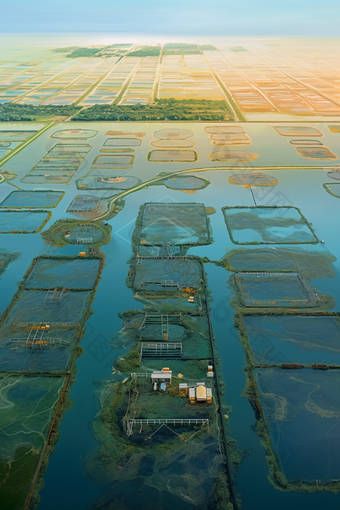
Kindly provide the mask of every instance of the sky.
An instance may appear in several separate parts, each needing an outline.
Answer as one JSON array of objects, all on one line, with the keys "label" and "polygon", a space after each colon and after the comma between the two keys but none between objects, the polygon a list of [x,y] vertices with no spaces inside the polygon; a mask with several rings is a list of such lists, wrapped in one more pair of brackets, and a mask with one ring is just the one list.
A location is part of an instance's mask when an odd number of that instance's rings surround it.
[{"label": "sky", "polygon": [[13,2],[3,2],[1,10],[2,32],[92,32],[190,35],[255,36],[338,36],[340,23],[340,0],[334,0],[170,0],[58,0],[53,2],[44,0],[17,0]]}]

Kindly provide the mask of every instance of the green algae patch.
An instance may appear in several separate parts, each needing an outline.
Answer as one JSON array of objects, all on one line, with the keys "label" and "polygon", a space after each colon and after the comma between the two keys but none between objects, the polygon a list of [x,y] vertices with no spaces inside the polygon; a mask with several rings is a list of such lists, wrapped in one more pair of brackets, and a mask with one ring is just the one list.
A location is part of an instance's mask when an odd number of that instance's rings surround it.
[{"label": "green algae patch", "polygon": [[283,247],[275,248],[266,248],[260,247],[256,248],[231,250],[220,261],[216,261],[215,264],[223,266],[226,270],[236,272],[248,271],[283,272],[298,272],[306,278],[313,279],[334,278],[335,272],[332,265],[337,261],[336,257],[325,250],[308,251],[297,248],[287,248]]},{"label": "green algae patch", "polygon": [[24,506],[40,457],[41,451],[28,446],[22,446],[17,449],[12,460],[8,462],[4,462],[0,460],[0,486],[2,506],[2,510],[21,510]]},{"label": "green algae patch", "polygon": [[45,242],[48,244],[59,248],[71,244],[89,244],[99,246],[107,244],[111,241],[111,235],[112,229],[111,225],[100,221],[94,222],[83,220],[62,219],[56,221],[50,228],[41,234]]},{"label": "green algae patch", "polygon": [[234,207],[226,207],[222,208],[228,232],[233,243],[242,245],[273,244],[317,244],[319,241],[311,225],[298,208],[289,206],[267,206],[249,207],[238,206]]},{"label": "green algae patch", "polygon": [[31,482],[38,464],[42,451],[45,446],[57,403],[60,397],[65,377],[56,377],[46,376],[42,377],[30,376],[0,375],[0,392],[1,396],[0,407],[0,484],[2,508],[9,510],[22,510],[31,487]]}]

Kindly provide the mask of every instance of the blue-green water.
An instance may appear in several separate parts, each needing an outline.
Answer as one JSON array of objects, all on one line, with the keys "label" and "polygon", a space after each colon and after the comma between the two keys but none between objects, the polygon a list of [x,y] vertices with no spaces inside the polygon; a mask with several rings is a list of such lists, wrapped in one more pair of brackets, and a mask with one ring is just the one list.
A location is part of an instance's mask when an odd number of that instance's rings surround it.
[{"label": "blue-green water", "polygon": [[[228,183],[229,171],[212,170],[197,174],[212,182],[207,188],[188,194],[158,186],[140,191],[126,197],[126,207],[109,222],[112,226],[112,241],[101,249],[106,255],[106,262],[92,308],[94,313],[87,322],[86,336],[81,343],[85,350],[84,355],[77,360],[77,379],[71,390],[74,407],[65,414],[60,426],[60,437],[55,451],[51,457],[45,476],[45,485],[41,492],[40,510],[85,509],[104,493],[104,488],[96,485],[83,472],[83,459],[99,445],[91,434],[91,421],[98,411],[93,396],[96,381],[111,376],[113,362],[123,351],[110,349],[108,341],[122,325],[117,313],[130,309],[142,308],[142,303],[133,298],[133,292],[124,285],[128,270],[126,262],[131,254],[131,238],[139,207],[146,202],[198,202],[215,207],[217,212],[210,217],[214,240],[214,244],[189,249],[189,254],[208,257],[212,260],[221,260],[229,250],[237,248],[230,240],[221,210],[225,206],[254,206],[251,191]],[[272,510],[309,508],[315,510],[322,506],[331,510],[339,509],[340,495],[326,494],[301,494],[277,492],[267,480],[268,468],[260,439],[254,431],[255,415],[247,399],[240,397],[246,383],[243,368],[245,364],[244,353],[233,324],[233,311],[228,305],[231,295],[227,284],[230,274],[223,269],[212,264],[205,265],[213,298],[211,317],[222,364],[222,371],[226,386],[225,401],[234,408],[229,416],[231,432],[241,448],[252,447],[253,451],[243,462],[237,477],[237,491],[241,493],[244,509],[251,510],[257,507]],[[325,241],[323,248],[336,256],[340,256],[340,241],[337,235],[340,201],[326,193],[321,185],[328,179],[323,169],[275,170],[279,185],[256,197],[258,205],[292,205],[300,208],[307,220],[312,223],[318,237]],[[0,306],[2,311],[7,307],[32,259],[39,254],[75,255],[85,247],[72,245],[59,249],[46,245],[39,234],[20,235],[8,234],[1,236],[2,248],[23,254],[11,264],[1,278],[0,285],[7,290],[0,293]],[[131,171],[136,177],[146,180],[165,170],[214,166],[207,157],[212,147],[203,125],[191,126],[200,160],[194,164],[170,164],[162,165],[147,162],[145,155],[150,150],[151,134],[158,127],[137,125],[135,130],[146,130],[148,134],[136,150],[136,159]],[[255,164],[305,164],[292,147],[286,147],[286,141],[277,134],[271,126],[250,124],[247,130],[254,143],[253,150],[261,154]],[[46,228],[57,219],[71,216],[64,210],[78,192],[75,187],[75,179],[85,175],[104,140],[103,134],[113,125],[90,125],[100,133],[86,142],[94,147],[68,186],[51,185],[47,188],[66,191],[65,197],[52,212],[53,216]],[[19,174],[15,183],[28,189],[36,189],[35,185],[23,185],[20,180],[57,141],[47,137],[59,128],[52,128],[4,167]],[[339,276],[340,260],[333,265],[336,275],[333,279],[313,280],[314,284],[320,292],[330,294],[339,304],[340,296]],[[334,151],[339,153],[338,138],[322,127],[327,145]],[[13,188],[7,184],[0,184],[0,199],[4,199]],[[131,129],[130,124],[115,125],[114,129]],[[294,355],[287,345],[287,356]],[[121,490],[133,490],[132,485]]]},{"label": "blue-green water", "polygon": [[9,233],[17,231],[18,232],[23,231],[21,232],[32,233],[38,231],[41,227],[44,221],[48,218],[49,214],[46,212],[42,212],[38,211],[34,212],[28,211],[12,211],[0,210],[0,233]]},{"label": "blue-green water", "polygon": [[41,209],[55,207],[60,199],[62,198],[64,192],[48,191],[44,192],[22,191],[13,191],[5,200],[1,202],[0,206],[3,207],[15,208],[19,207],[22,208],[24,207],[29,209],[32,208],[39,208]]},{"label": "blue-green water", "polygon": [[256,364],[263,363],[294,363],[307,364],[320,363],[340,365],[340,323],[337,318],[326,316],[281,316],[275,317],[269,316],[245,316],[243,322],[249,338],[249,343],[252,351],[253,359]]},{"label": "blue-green water", "polygon": [[256,369],[254,375],[258,385],[264,416],[269,426],[269,430],[273,448],[277,454],[280,462],[280,466],[287,479],[292,481],[329,482],[340,479],[340,466],[338,460],[338,454],[340,447],[340,407],[338,398],[340,381],[340,374],[338,370],[316,371],[301,369],[297,370],[293,373],[276,368]]},{"label": "blue-green water", "polygon": [[25,287],[32,288],[65,287],[69,289],[91,289],[94,287],[98,271],[101,263],[99,259],[77,259],[73,260],[57,259],[39,259],[34,266],[34,267],[26,281]]}]

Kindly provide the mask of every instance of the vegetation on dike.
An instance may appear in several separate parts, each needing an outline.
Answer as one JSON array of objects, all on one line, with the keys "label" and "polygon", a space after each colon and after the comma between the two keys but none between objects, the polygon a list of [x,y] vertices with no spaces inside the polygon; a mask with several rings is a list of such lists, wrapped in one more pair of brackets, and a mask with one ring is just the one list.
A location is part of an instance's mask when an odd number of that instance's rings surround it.
[{"label": "vegetation on dike", "polygon": [[122,44],[115,44],[107,46],[99,47],[85,47],[73,46],[57,48],[52,51],[58,53],[67,53],[66,58],[79,58],[101,56],[123,56],[131,45],[130,43],[124,43]]},{"label": "vegetation on dike", "polygon": [[61,48],[57,48],[53,50],[54,52],[59,53],[67,53],[66,58],[75,58],[90,57],[94,56],[98,53],[105,49],[105,47],[85,47],[71,46],[69,47]]},{"label": "vegetation on dike", "polygon": [[4,122],[17,121],[25,121],[48,120],[57,117],[68,117],[77,113],[82,108],[73,105],[65,106],[50,106],[46,105],[36,106],[23,104],[7,103],[5,104],[0,104],[0,121]]},{"label": "vegetation on dike", "polygon": [[84,351],[83,347],[77,345],[73,352],[73,361],[69,379],[56,409],[56,413],[54,417],[54,422],[51,427],[44,456],[43,457],[41,465],[31,492],[29,501],[25,507],[28,510],[36,510],[41,500],[40,492],[44,486],[44,476],[51,456],[55,449],[59,439],[60,434],[59,430],[59,426],[63,419],[64,413],[72,409],[74,402],[70,398],[71,386],[75,383],[77,371],[78,371],[77,366],[74,362],[77,358],[82,356]]},{"label": "vegetation on dike", "polygon": [[20,252],[11,253],[9,252],[0,252],[0,275],[2,275],[6,270],[8,266],[18,258],[22,255],[21,254]]},{"label": "vegetation on dike", "polygon": [[[76,229],[79,229],[79,236],[92,237],[92,245],[97,245],[99,246],[110,243],[111,239],[111,234],[112,228],[109,224],[102,222],[98,222],[94,223],[88,220],[70,219],[59,219],[48,229],[41,233],[44,240],[47,244],[60,248],[69,244],[77,244],[72,238],[70,233]],[[86,234],[86,229],[91,229],[93,230]],[[82,229],[84,232],[80,233]]]},{"label": "vegetation on dike", "polygon": [[141,46],[141,47],[135,50],[128,53],[127,56],[130,57],[144,57],[155,56],[159,56],[161,51],[161,47],[159,46]]},{"label": "vegetation on dike", "polygon": [[171,98],[169,99],[155,99],[155,102],[144,105],[140,104],[130,105],[95,105],[88,108],[72,105],[63,106],[43,105],[38,106],[10,103],[0,105],[0,121],[4,122],[17,121],[34,121],[51,120],[72,117],[71,121],[170,121],[189,121],[193,122],[202,121],[208,122],[213,121],[234,121],[234,116],[227,102],[223,100],[216,101],[212,100],[200,99],[177,100]]},{"label": "vegetation on dike", "polygon": [[275,257],[273,257],[273,248],[262,247],[264,248],[244,249],[240,248],[229,251],[223,258],[218,261],[212,261],[215,265],[224,267],[228,271],[238,272],[257,271],[276,272],[297,272],[307,279],[312,279],[335,278],[335,272],[331,265],[337,261],[336,257],[328,252],[322,251],[310,251],[288,248],[275,248]]},{"label": "vegetation on dike", "polygon": [[234,121],[234,116],[227,102],[223,100],[212,100],[198,99],[178,100],[170,98],[171,99],[155,99],[155,102],[144,105],[139,104],[133,105],[96,105],[82,110],[71,119],[74,121],[197,121]]}]

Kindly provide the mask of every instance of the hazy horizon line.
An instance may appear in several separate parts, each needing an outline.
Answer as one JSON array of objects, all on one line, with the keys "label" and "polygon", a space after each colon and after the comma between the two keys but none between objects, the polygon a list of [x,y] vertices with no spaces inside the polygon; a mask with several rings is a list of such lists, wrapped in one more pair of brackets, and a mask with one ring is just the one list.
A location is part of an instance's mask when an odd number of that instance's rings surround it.
[{"label": "hazy horizon line", "polygon": [[139,35],[142,36],[162,37],[171,36],[187,38],[201,37],[202,38],[211,37],[236,38],[234,37],[251,38],[255,37],[258,38],[270,38],[277,39],[282,37],[287,38],[299,38],[303,39],[308,38],[316,39],[320,38],[331,39],[340,39],[340,35],[320,34],[280,34],[276,35],[272,34],[255,33],[251,34],[233,33],[228,35],[220,33],[207,33],[203,34],[195,33],[190,34],[182,32],[174,32],[164,33],[164,31],[160,32],[143,32],[111,31],[87,30],[71,30],[73,31],[65,30],[34,30],[25,32],[21,30],[3,30],[0,36],[11,34],[16,35],[32,35],[37,34],[41,35],[62,34],[88,34],[117,35],[121,34],[126,36],[131,34],[135,37]]}]

